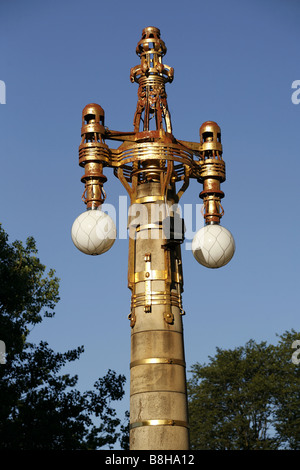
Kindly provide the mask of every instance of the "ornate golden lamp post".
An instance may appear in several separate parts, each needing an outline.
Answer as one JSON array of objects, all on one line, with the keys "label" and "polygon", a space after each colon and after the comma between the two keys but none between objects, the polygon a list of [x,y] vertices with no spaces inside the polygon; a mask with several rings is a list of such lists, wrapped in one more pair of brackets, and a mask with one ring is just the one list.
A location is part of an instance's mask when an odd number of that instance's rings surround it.
[{"label": "ornate golden lamp post", "polygon": [[[182,320],[183,311],[182,304],[183,279],[180,246],[184,239],[184,225],[176,209],[178,202],[189,184],[189,178],[195,178],[204,186],[200,196],[203,200],[205,226],[196,233],[192,243],[192,251],[197,261],[207,267],[216,268],[226,265],[234,255],[235,246],[232,234],[219,224],[224,211],[220,203],[224,195],[219,186],[225,179],[225,164],[222,158],[221,132],[218,124],[209,120],[200,127],[200,143],[178,140],[173,135],[165,88],[165,84],[173,80],[174,70],[162,62],[166,47],[156,27],[146,27],[142,33],[142,38],[137,46],[136,51],[141,60],[140,64],[131,69],[130,78],[139,85],[133,132],[121,132],[108,129],[104,124],[104,111],[98,104],[89,104],[83,110],[79,163],[85,171],[82,181],[85,185],[83,197],[87,210],[76,219],[72,228],[72,239],[77,248],[87,254],[94,255],[103,253],[111,247],[116,237],[116,228],[111,218],[100,209],[106,197],[103,186],[107,179],[103,172],[110,166],[129,194],[131,203],[128,220],[129,234],[129,252],[128,285],[132,292],[130,320],[131,331],[130,430],[130,446],[131,450],[150,449],[184,450],[189,448],[188,418]],[[122,141],[118,149],[112,149],[106,144],[107,140]]]}]

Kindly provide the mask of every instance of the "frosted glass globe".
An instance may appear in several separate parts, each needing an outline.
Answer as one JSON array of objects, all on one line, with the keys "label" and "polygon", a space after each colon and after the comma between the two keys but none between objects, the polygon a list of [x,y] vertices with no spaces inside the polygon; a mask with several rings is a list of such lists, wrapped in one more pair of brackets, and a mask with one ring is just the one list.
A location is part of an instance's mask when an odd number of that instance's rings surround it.
[{"label": "frosted glass globe", "polygon": [[206,225],[199,230],[194,237],[192,244],[192,251],[195,258],[199,263],[209,268],[219,268],[227,264],[233,256],[235,251],[235,243],[232,234],[225,228],[216,224],[211,225]]},{"label": "frosted glass globe", "polygon": [[88,210],[78,216],[75,220],[72,227],[71,234],[74,245],[81,251],[86,254],[95,255],[103,254],[111,248],[115,241],[117,233],[115,225],[112,219],[105,213],[100,210]]}]

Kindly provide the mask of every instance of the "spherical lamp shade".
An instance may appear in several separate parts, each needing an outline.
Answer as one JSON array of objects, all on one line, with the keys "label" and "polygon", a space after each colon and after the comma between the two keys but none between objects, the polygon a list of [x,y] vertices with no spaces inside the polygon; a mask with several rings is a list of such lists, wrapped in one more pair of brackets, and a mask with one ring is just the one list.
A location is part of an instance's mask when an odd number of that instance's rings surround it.
[{"label": "spherical lamp shade", "polygon": [[197,232],[192,243],[192,251],[195,258],[199,263],[209,268],[219,268],[226,265],[230,261],[234,254],[235,250],[235,243],[232,234],[225,228],[216,224],[211,225],[206,225]]},{"label": "spherical lamp shade", "polygon": [[77,217],[72,226],[71,234],[74,245],[82,252],[89,255],[96,255],[103,254],[111,248],[115,241],[117,233],[115,225],[110,216],[100,210],[88,210]]}]

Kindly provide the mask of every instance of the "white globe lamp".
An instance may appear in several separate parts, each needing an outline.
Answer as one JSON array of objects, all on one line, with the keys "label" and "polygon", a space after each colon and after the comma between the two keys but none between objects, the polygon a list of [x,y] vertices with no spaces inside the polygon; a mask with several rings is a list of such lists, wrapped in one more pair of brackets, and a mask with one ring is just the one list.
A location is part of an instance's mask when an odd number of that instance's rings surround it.
[{"label": "white globe lamp", "polygon": [[235,250],[235,241],[230,231],[218,224],[211,224],[203,227],[198,231],[194,237],[192,244],[192,251],[195,258],[202,265],[209,268],[219,268],[225,266],[230,261],[234,254]]},{"label": "white globe lamp", "polygon": [[96,210],[88,210],[79,215],[74,222],[71,231],[72,240],[75,246],[82,252],[89,255],[99,255],[104,253],[110,249],[114,243],[117,235],[116,227],[110,216],[98,209]]}]

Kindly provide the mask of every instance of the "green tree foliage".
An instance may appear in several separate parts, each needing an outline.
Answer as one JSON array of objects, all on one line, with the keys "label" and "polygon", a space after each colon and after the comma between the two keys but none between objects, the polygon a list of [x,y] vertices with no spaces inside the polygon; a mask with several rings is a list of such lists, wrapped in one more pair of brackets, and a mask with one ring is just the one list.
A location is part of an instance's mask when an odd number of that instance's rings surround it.
[{"label": "green tree foliage", "polygon": [[106,375],[95,382],[93,390],[82,393],[75,388],[79,377],[61,373],[61,369],[71,361],[77,360],[83,351],[82,347],[62,353],[55,353],[45,341],[37,345],[29,342],[30,329],[47,317],[53,317],[55,307],[59,299],[59,282],[53,270],[46,273],[46,269],[37,256],[36,244],[32,237],[28,238],[25,247],[19,240],[9,244],[7,235],[0,224],[0,338],[6,345],[6,363],[0,365],[0,449],[60,449],[64,450],[81,449],[99,449],[105,446],[110,448],[122,435],[118,429],[121,423],[111,402],[123,398],[125,377],[109,370]]},{"label": "green tree foliage", "polygon": [[278,344],[276,348],[278,360],[278,381],[279,387],[277,395],[275,396],[276,418],[274,424],[281,443],[285,448],[293,450],[300,450],[300,384],[300,351],[297,346],[299,345],[300,333],[296,334],[294,330],[281,334]]},{"label": "green tree foliage", "polygon": [[299,340],[300,336],[293,330],[283,334],[277,345],[269,345],[265,342],[258,344],[251,339],[245,346],[229,350],[223,350],[218,347],[215,357],[209,357],[209,364],[202,365],[198,363],[191,367],[192,377],[188,382],[189,407],[191,431],[191,449],[236,450],[249,450],[300,449],[300,416],[299,409],[300,387],[300,365],[292,362],[292,345],[295,340]]}]

